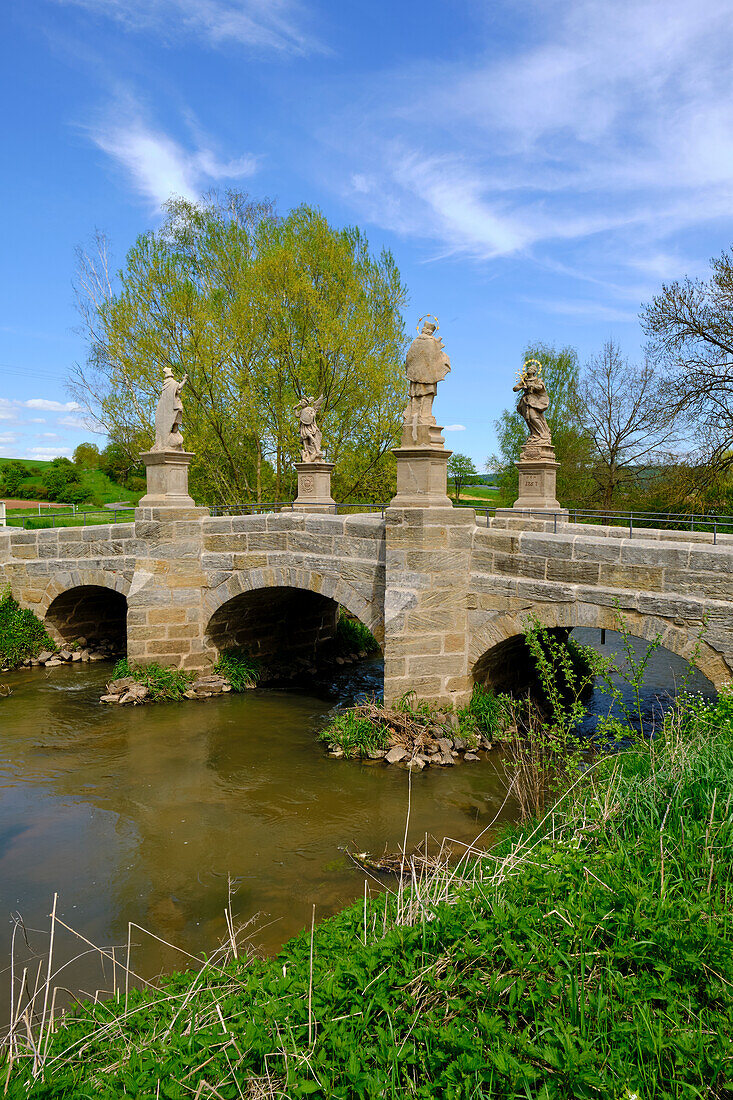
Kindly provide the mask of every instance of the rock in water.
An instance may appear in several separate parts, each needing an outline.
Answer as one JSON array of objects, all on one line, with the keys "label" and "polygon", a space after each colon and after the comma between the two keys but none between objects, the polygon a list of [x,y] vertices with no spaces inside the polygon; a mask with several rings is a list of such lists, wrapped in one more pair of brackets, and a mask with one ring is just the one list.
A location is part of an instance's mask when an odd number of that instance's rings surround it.
[{"label": "rock in water", "polygon": [[391,764],[397,763],[405,759],[409,755],[406,749],[400,745],[396,745],[389,750],[386,755],[385,758],[386,763]]}]

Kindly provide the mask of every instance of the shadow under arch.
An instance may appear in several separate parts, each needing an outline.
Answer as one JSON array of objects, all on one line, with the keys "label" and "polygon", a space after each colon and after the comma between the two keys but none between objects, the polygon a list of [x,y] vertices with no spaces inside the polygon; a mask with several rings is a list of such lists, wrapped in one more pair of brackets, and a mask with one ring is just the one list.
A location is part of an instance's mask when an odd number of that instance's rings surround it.
[{"label": "shadow under arch", "polygon": [[206,644],[218,652],[231,647],[244,649],[249,655],[265,662],[279,664],[283,659],[312,661],[320,651],[326,649],[334,637],[341,609],[367,627],[381,646],[383,639],[381,605],[376,606],[338,578],[325,576],[305,570],[268,570],[266,578],[252,574],[236,574],[210,593],[207,600],[210,615],[205,631]]},{"label": "shadow under arch", "polygon": [[69,643],[83,637],[89,645],[107,641],[113,651],[122,653],[126,650],[127,636],[127,599],[125,594],[112,588],[96,584],[82,584],[67,588],[50,601],[44,617],[44,623],[48,631],[57,643]]},{"label": "shadow under arch", "polygon": [[[567,637],[575,627],[586,627],[614,631],[618,629],[617,610],[613,607],[578,602],[570,604],[538,604],[529,612],[496,614],[471,635],[469,652],[472,665],[473,682],[485,684],[499,690],[513,690],[501,685],[505,683],[526,684],[534,679],[534,671],[524,637],[532,615],[543,626],[557,635]],[[645,615],[634,610],[621,608],[621,613],[630,634],[648,643],[660,635],[660,646],[686,661],[694,659],[697,667],[716,689],[731,681],[731,671],[719,653],[704,641],[700,621],[681,626],[659,616]]]}]

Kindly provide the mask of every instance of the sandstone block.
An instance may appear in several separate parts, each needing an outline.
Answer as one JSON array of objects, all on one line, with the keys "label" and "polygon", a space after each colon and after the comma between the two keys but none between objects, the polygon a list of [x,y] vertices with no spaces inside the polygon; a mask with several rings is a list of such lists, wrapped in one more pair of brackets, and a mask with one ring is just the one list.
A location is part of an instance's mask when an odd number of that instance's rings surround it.
[{"label": "sandstone block", "polygon": [[600,574],[600,564],[584,561],[561,559],[548,559],[546,577],[548,581],[566,581],[572,583],[594,584],[598,582]]}]

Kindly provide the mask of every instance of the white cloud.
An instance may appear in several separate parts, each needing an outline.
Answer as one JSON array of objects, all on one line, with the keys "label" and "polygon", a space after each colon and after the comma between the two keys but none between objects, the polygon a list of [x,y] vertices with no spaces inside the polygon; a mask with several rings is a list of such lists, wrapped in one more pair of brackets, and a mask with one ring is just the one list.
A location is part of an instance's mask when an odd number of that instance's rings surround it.
[{"label": "white cloud", "polygon": [[219,159],[209,148],[201,147],[192,151],[165,134],[150,127],[142,118],[138,109],[132,103],[126,106],[118,105],[108,118],[88,131],[91,138],[98,147],[120,165],[137,191],[153,203],[156,209],[173,195],[195,201],[206,188],[221,180],[241,179],[253,175],[257,169],[257,157],[246,155],[228,160]]},{"label": "white cloud", "polygon": [[477,35],[476,59],[451,62],[425,60],[378,80],[332,130],[334,147],[351,151],[343,191],[362,215],[394,231],[438,242],[441,254],[457,252],[483,259],[522,254],[544,259],[561,243],[574,248],[577,269],[610,262],[623,270],[634,264],[652,280],[680,270],[666,241],[674,233],[730,216],[733,181],[733,97],[730,92],[730,57],[733,52],[733,25],[729,0],[664,0],[615,0],[614,4],[588,0],[503,0],[504,16],[511,19],[513,47],[498,50],[495,39],[487,40],[485,53]]},{"label": "white cloud", "polygon": [[27,423],[38,424],[42,424],[46,423],[46,418],[29,418]]},{"label": "white cloud", "polygon": [[82,407],[76,402],[72,401],[63,403],[56,401],[39,398],[33,398],[20,403],[28,408],[36,409],[55,412],[68,412],[78,410]]},{"label": "white cloud", "polygon": [[151,31],[169,41],[181,36],[190,36],[214,46],[229,42],[263,51],[302,55],[321,49],[317,41],[304,27],[305,13],[299,0],[56,0],[60,3],[81,7],[97,15],[110,17],[132,31]]},{"label": "white cloud", "polygon": [[446,426],[443,430],[447,432],[452,432],[465,431],[466,427],[461,424],[454,424]]},{"label": "white cloud", "polygon": [[4,398],[0,398],[0,420],[14,420],[17,418],[17,414],[10,401]]},{"label": "white cloud", "polygon": [[0,434],[0,446],[5,446],[15,444],[17,441],[17,435],[10,433],[6,434]]},{"label": "white cloud", "polygon": [[59,439],[59,434],[50,432],[41,433],[41,438],[46,439]]}]

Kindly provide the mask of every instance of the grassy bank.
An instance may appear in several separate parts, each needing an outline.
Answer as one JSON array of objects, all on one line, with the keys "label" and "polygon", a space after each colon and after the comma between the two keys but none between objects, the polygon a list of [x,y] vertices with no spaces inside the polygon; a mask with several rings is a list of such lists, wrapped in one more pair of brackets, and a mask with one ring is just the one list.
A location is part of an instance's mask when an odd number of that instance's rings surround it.
[{"label": "grassy bank", "polygon": [[210,958],[198,971],[171,976],[159,988],[73,1009],[57,1031],[19,1018],[12,1065],[0,1072],[9,1097],[271,1097],[402,1097],[601,1098],[605,1100],[730,1097],[733,1086],[733,915],[733,692],[726,690],[714,706],[692,701],[668,715],[661,736],[595,762],[544,817],[503,836],[488,853],[468,851],[459,864],[415,862],[388,894],[354,905],[291,942],[271,961],[242,952]]}]

